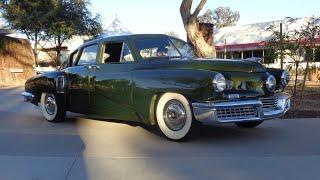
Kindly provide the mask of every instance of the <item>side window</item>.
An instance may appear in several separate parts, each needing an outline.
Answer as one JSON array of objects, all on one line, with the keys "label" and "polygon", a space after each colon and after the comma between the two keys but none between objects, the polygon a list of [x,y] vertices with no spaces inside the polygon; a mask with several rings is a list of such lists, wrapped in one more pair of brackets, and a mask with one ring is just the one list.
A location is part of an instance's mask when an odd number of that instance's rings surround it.
[{"label": "side window", "polygon": [[121,62],[133,62],[134,60],[131,52],[129,48],[126,43],[123,43],[122,56],[120,63]]},{"label": "side window", "polygon": [[105,51],[104,51],[102,63],[120,63],[134,61],[130,50],[126,44],[121,42],[119,43],[109,43],[105,45]]},{"label": "side window", "polygon": [[145,60],[157,58],[165,58],[176,57],[180,57],[180,55],[176,48],[173,45],[168,38],[146,38],[142,39],[136,39],[135,41],[135,45],[141,57]]},{"label": "side window", "polygon": [[79,59],[78,64],[79,65],[93,64],[96,63],[96,59],[97,53],[99,47],[96,43],[95,45],[93,45],[85,47],[84,48],[82,51],[82,53]]}]

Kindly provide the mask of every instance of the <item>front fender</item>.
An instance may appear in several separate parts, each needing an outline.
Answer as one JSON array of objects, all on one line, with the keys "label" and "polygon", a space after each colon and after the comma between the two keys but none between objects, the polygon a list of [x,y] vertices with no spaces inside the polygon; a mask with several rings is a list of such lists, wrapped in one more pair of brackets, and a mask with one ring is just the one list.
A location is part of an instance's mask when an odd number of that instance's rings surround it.
[{"label": "front fender", "polygon": [[266,68],[267,72],[275,77],[277,82],[277,86],[276,90],[284,88],[282,87],[281,78],[282,74],[284,71],[284,70],[273,68]]},{"label": "front fender", "polygon": [[202,70],[180,69],[166,69],[164,70],[139,70],[132,72],[133,85],[132,94],[132,106],[137,113],[143,118],[145,122],[149,124],[153,124],[152,120],[154,119],[154,109],[156,105],[156,101],[162,93],[168,92],[172,92],[181,94],[188,98],[190,102],[195,101],[207,101],[212,100],[215,96],[215,92],[212,83],[213,78],[217,73],[212,71]]},{"label": "front fender", "polygon": [[56,72],[51,72],[40,74],[31,78],[26,81],[25,86],[25,91],[31,93],[35,96],[38,101],[40,100],[41,93],[45,92],[48,93],[57,93],[57,81],[58,77],[65,77],[64,73],[59,71],[54,71]]}]

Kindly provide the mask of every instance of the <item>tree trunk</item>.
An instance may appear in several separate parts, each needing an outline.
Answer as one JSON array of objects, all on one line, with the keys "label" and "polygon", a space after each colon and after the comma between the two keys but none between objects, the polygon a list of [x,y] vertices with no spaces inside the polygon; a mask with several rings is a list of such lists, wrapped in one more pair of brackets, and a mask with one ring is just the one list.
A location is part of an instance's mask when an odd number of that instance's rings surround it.
[{"label": "tree trunk", "polygon": [[303,82],[300,96],[299,103],[300,105],[304,94],[305,88],[306,83],[308,74],[309,72],[309,60],[307,60],[306,69],[305,70]]},{"label": "tree trunk", "polygon": [[56,66],[58,66],[60,65],[60,61],[61,57],[60,59],[61,55],[61,47],[58,47],[56,51],[57,55],[56,60],[56,64],[55,62]]},{"label": "tree trunk", "polygon": [[35,60],[35,66],[39,65],[38,64],[38,53],[39,55],[38,50],[38,36],[39,35],[35,34],[35,40],[33,50],[33,52]]},{"label": "tree trunk", "polygon": [[296,64],[295,71],[295,78],[294,87],[293,98],[295,99],[297,91],[298,76],[299,62],[300,61],[296,61],[295,66]]},{"label": "tree trunk", "polygon": [[59,66],[60,64],[61,55],[62,45],[61,38],[62,37],[58,36],[57,39],[56,54],[57,52],[56,63],[55,61],[56,66]]},{"label": "tree trunk", "polygon": [[[203,58],[215,58],[216,56],[215,46],[210,46],[205,40],[202,33],[199,30],[199,26],[197,21],[195,20],[191,20],[190,24],[188,25],[186,30],[187,32],[189,42],[193,45],[193,48],[197,56]],[[192,22],[193,21],[195,22]]]},{"label": "tree trunk", "polygon": [[180,9],[181,16],[183,21],[184,27],[187,33],[188,40],[192,46],[195,53],[198,57],[203,58],[215,58],[216,56],[216,51],[214,46],[210,46],[206,41],[203,36],[202,32],[200,31],[199,24],[197,18],[198,15],[202,9],[206,2],[206,0],[202,0],[193,13],[191,15],[192,0],[183,0]]}]

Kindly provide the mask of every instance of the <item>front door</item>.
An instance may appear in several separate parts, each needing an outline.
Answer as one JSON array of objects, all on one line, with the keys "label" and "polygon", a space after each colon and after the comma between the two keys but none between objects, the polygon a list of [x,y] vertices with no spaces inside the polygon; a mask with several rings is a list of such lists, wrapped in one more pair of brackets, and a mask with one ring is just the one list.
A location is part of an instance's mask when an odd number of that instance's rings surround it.
[{"label": "front door", "polygon": [[98,44],[92,44],[81,49],[78,56],[75,59],[72,66],[66,69],[65,71],[68,77],[68,95],[69,109],[70,111],[85,114],[89,113],[90,107],[90,93],[92,92],[91,79],[92,66],[96,65],[96,62],[99,46]]},{"label": "front door", "polygon": [[126,43],[122,42],[112,42],[108,43],[104,43],[103,50],[99,64],[98,63],[99,68],[91,73],[93,90],[91,96],[91,109],[93,109],[97,115],[101,115],[108,118],[112,118],[124,120],[131,120],[136,121],[137,117],[133,110],[131,104],[132,94],[132,85],[131,72],[134,67],[134,60],[130,50]]}]

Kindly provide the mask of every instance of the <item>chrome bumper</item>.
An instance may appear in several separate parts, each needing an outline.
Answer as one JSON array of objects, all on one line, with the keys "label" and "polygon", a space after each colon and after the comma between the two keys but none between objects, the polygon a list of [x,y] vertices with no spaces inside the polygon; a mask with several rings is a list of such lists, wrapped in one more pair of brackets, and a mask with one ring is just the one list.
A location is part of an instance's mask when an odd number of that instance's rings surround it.
[{"label": "chrome bumper", "polygon": [[192,106],[195,119],[202,122],[230,123],[234,122],[249,121],[255,121],[272,119],[282,117],[290,108],[290,98],[287,94],[280,93],[271,97],[265,98],[261,98],[241,99],[225,101],[210,102],[200,103],[192,103]]},{"label": "chrome bumper", "polygon": [[27,102],[32,102],[33,101],[35,96],[32,94],[28,92],[24,92],[20,94],[24,97],[24,101]]}]

